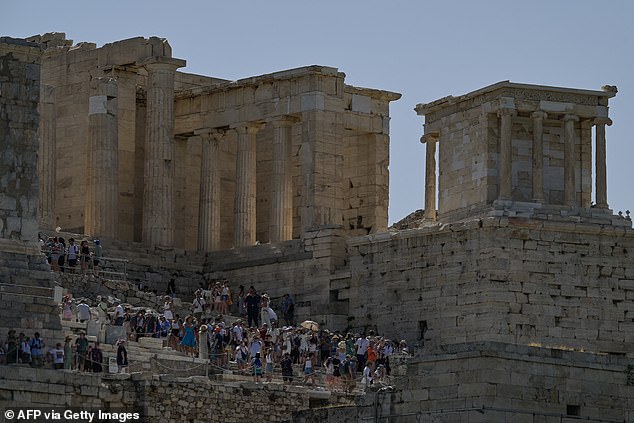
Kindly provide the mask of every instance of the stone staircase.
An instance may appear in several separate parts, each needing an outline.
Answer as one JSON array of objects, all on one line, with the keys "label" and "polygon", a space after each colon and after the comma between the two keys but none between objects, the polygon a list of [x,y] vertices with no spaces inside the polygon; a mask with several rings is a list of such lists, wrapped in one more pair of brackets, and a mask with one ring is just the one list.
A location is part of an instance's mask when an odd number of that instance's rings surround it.
[{"label": "stone staircase", "polygon": [[[150,372],[156,374],[176,374],[184,377],[206,375],[213,372],[210,366],[207,366],[206,361],[188,356],[184,353],[173,349],[166,346],[166,338],[159,338],[143,337],[135,341],[126,340],[129,363],[128,372]],[[95,334],[95,328],[100,325],[92,320],[89,324],[71,321],[62,321],[62,325],[64,336],[73,334],[73,344],[80,331],[85,331],[90,344],[98,340],[104,357],[104,372],[108,372],[108,365],[111,358],[116,359],[117,347],[116,342],[112,341],[110,332],[111,326],[106,325]],[[59,341],[63,343],[63,339],[52,340],[52,345]],[[105,342],[108,338],[112,342]]]}]

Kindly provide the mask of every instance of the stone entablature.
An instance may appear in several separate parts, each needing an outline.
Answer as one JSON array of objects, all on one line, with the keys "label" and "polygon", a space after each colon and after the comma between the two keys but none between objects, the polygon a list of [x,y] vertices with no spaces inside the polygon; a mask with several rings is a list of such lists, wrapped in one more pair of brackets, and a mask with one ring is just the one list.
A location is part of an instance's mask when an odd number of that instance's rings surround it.
[{"label": "stone entablature", "polygon": [[[595,208],[608,209],[605,162],[605,125],[611,124],[608,114],[608,100],[616,95],[616,87],[606,86],[603,91],[594,91],[513,83],[504,81],[459,97],[450,96],[430,103],[416,105],[417,114],[425,116],[425,133],[420,141],[427,144],[426,197],[426,217],[433,218],[435,214],[436,185],[435,143],[439,142],[438,185],[438,218],[444,221],[455,220],[495,209],[504,215],[527,207],[523,204],[516,208],[515,203],[534,203],[533,210],[546,205],[568,210],[592,207],[592,127],[595,126],[596,197]],[[610,219],[610,214],[606,209],[605,216]]]}]

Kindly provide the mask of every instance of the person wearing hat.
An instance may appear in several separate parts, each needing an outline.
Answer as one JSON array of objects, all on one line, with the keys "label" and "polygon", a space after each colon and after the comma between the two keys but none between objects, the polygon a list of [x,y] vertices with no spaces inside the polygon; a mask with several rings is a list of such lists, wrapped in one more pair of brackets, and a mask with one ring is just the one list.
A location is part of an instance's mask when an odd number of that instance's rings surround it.
[{"label": "person wearing hat", "polygon": [[72,339],[73,338],[69,335],[65,337],[64,350],[64,370],[70,370],[72,369],[73,359],[73,348],[71,343]]},{"label": "person wearing hat", "polygon": [[118,367],[118,373],[126,373],[128,365],[128,357],[127,350],[125,347],[126,339],[121,339],[117,342],[118,346],[116,358]]}]

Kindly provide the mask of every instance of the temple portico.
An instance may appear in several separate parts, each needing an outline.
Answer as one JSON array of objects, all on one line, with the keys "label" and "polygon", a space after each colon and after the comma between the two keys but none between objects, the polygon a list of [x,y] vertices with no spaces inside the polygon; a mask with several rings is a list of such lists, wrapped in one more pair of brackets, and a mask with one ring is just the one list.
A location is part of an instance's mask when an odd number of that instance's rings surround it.
[{"label": "temple portico", "polygon": [[[45,231],[59,227],[65,231],[89,234],[94,237],[141,242],[147,245],[206,252],[300,239],[322,226],[354,236],[378,232],[387,229],[389,142],[389,102],[399,99],[401,94],[346,85],[344,73],[333,67],[310,66],[232,81],[179,71],[187,62],[172,56],[172,48],[165,39],[136,37],[97,47],[93,42],[75,45],[62,34],[48,34],[31,38],[42,48],[41,151],[39,165],[42,184],[40,195],[40,223]],[[77,166],[86,170],[87,178],[78,178]]]},{"label": "temple portico", "polygon": [[[605,166],[605,125],[611,124],[608,114],[608,100],[616,94],[615,87],[606,87],[602,92],[501,82],[460,97],[447,97],[428,104],[419,104],[416,108],[417,114],[425,116],[425,133],[420,141],[427,144],[427,162],[425,188],[425,217],[430,219],[436,214],[426,209],[434,207],[433,199],[438,195],[438,215],[440,220],[449,221],[475,214],[532,216],[557,214],[562,217],[577,216],[612,219],[608,208]],[[592,206],[592,126],[595,126],[595,204]],[[428,140],[437,137],[440,151],[438,191],[436,187],[435,151]],[[591,207],[595,212],[582,212]]]}]

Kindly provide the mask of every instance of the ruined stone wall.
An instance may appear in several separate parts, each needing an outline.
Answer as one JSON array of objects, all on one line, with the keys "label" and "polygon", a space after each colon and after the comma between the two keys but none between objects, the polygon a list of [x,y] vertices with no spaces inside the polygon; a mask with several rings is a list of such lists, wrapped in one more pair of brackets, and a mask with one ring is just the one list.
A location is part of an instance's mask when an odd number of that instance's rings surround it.
[{"label": "ruined stone wall", "polygon": [[9,329],[37,331],[55,330],[60,327],[59,318],[56,313],[57,307],[52,301],[54,285],[49,267],[40,251],[38,241],[38,222],[37,217],[39,189],[37,173],[38,129],[38,104],[40,88],[39,58],[40,50],[39,45],[16,39],[0,38],[0,149],[1,153],[0,161],[0,262],[0,333],[6,334]]},{"label": "ruined stone wall", "polygon": [[0,238],[37,242],[38,223],[37,218],[37,199],[38,193],[37,164],[38,107],[40,85],[39,72],[39,47],[34,44],[13,39],[3,38],[0,42],[0,125],[0,143],[3,153],[0,159],[0,173],[3,177],[0,181]]},{"label": "ruined stone wall", "polygon": [[105,374],[72,373],[59,370],[33,369],[25,367],[4,367],[0,375],[0,408],[41,407],[74,408],[87,411],[138,411],[150,421],[175,422],[224,422],[266,419],[273,422],[286,421],[292,418],[293,412],[317,407],[349,406],[355,403],[356,398],[342,395],[323,395],[316,399],[311,397],[304,387],[289,387],[276,384],[256,385],[251,382],[230,382],[214,381],[204,376],[184,377],[150,375],[142,373],[109,375]]},{"label": "ruined stone wall", "polygon": [[450,225],[354,239],[348,241],[351,278],[349,291],[350,315],[354,317],[353,325],[359,328],[374,327],[390,336],[396,326],[400,337],[432,349],[448,344],[477,341],[496,341],[520,344],[558,345],[594,351],[626,353],[634,346],[632,331],[634,307],[633,279],[634,275],[634,232],[628,228],[518,219],[494,219],[490,218],[459,225]]}]

